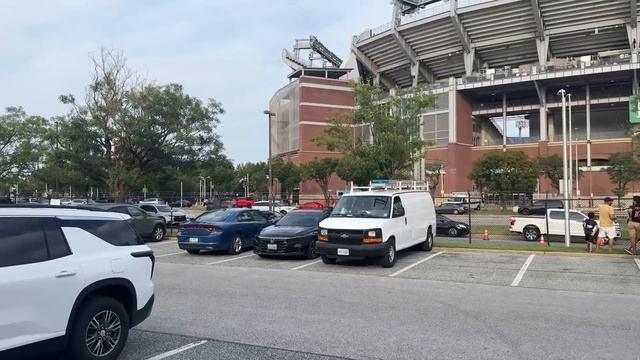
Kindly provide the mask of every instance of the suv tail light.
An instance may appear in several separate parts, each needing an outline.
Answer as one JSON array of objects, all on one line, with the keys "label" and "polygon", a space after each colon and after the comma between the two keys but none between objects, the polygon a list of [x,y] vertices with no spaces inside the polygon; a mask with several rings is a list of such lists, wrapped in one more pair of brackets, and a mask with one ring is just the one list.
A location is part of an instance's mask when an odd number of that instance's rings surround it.
[{"label": "suv tail light", "polygon": [[140,251],[131,253],[130,255],[135,258],[146,257],[148,257],[151,261],[152,263],[151,276],[152,279],[153,275],[155,266],[155,258],[153,250],[147,250],[145,251]]},{"label": "suv tail light", "polygon": [[510,221],[510,226],[514,226],[516,222],[515,218],[511,218]]}]

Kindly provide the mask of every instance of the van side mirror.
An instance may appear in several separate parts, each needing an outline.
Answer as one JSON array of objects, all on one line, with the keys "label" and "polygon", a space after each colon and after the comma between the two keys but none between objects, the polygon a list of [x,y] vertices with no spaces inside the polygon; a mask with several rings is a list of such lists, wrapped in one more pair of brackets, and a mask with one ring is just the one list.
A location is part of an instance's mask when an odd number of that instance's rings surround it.
[{"label": "van side mirror", "polygon": [[393,213],[393,217],[401,217],[405,216],[405,212],[404,208],[397,208],[399,209],[394,209]]}]

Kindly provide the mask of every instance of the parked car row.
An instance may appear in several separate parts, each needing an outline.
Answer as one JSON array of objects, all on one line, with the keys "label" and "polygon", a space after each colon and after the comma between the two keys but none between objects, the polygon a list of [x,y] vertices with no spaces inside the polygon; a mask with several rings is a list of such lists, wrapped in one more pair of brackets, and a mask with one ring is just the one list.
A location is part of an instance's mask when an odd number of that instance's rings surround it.
[{"label": "parked car row", "polygon": [[[344,194],[330,214],[328,209],[298,209],[290,211],[280,219],[268,219],[263,212],[252,208],[230,208],[204,213],[192,222],[182,225],[177,235],[179,248],[195,255],[203,250],[214,250],[237,254],[246,248],[254,248],[254,252],[260,256],[300,256],[311,258],[321,255],[324,263],[333,263],[340,258],[358,258],[375,257],[380,259],[382,267],[391,267],[395,265],[397,251],[416,245],[429,252],[433,245],[433,237],[438,230],[433,202],[428,192],[387,190]],[[456,234],[463,234],[465,230],[453,223]]]}]

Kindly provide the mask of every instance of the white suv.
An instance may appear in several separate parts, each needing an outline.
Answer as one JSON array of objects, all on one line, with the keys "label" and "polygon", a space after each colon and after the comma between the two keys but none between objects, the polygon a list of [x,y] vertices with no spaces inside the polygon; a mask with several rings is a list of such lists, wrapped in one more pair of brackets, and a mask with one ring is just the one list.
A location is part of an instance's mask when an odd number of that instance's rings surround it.
[{"label": "white suv", "polygon": [[154,302],[154,286],[152,278],[155,259],[152,251],[140,239],[127,221],[128,215],[116,213],[48,207],[14,207],[0,207],[0,316],[0,358],[30,357],[39,354],[48,354],[66,350],[68,359],[116,359],[125,345],[130,328],[137,325],[149,316]]}]

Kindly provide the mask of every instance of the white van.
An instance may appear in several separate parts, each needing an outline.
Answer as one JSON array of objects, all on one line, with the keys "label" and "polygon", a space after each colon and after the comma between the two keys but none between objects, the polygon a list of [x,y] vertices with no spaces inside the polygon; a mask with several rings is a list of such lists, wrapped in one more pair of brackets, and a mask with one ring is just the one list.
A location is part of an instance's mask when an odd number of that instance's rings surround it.
[{"label": "white van", "polygon": [[429,193],[424,191],[389,190],[374,191],[347,193],[338,201],[330,216],[321,222],[316,249],[325,264],[335,263],[337,258],[353,258],[380,257],[382,267],[392,267],[396,263],[396,251],[420,244],[423,251],[431,251],[433,244],[433,237],[436,227],[436,216],[433,201]]}]

